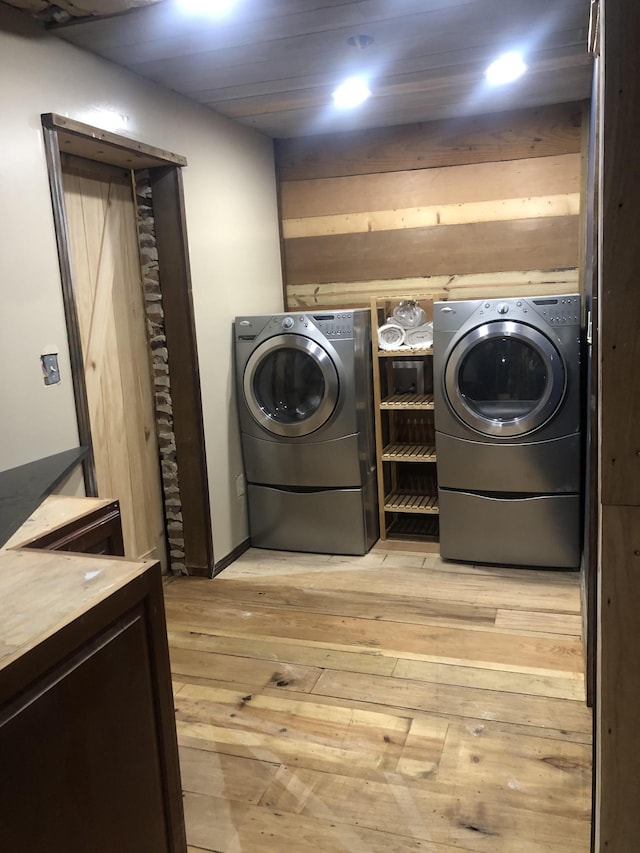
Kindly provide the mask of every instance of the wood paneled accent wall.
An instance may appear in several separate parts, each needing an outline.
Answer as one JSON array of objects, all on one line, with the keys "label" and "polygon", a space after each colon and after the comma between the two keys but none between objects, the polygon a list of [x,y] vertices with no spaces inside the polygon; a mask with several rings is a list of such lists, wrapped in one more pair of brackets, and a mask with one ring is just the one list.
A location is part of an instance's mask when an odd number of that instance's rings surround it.
[{"label": "wood paneled accent wall", "polygon": [[446,294],[451,298],[572,292],[578,289],[582,105],[574,103],[529,110],[321,137],[308,137],[275,142],[280,191],[286,304],[291,310],[369,305],[371,296],[413,293]]}]

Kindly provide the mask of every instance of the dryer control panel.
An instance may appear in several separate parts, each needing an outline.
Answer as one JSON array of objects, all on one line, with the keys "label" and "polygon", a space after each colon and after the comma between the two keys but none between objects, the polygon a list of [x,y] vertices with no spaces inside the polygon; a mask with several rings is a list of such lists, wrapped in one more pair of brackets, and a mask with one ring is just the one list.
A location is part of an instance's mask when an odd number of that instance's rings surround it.
[{"label": "dryer control panel", "polygon": [[[580,296],[576,295],[525,298],[495,299],[484,301],[470,301],[464,306],[470,316],[481,317],[488,320],[495,319],[513,320],[520,319],[527,320],[526,316],[533,308],[550,326],[575,326],[580,324],[581,318]],[[442,317],[445,313],[454,316],[459,312],[456,307],[462,303],[454,302],[450,303],[436,303],[436,310],[437,316]],[[439,320],[438,325],[444,327],[447,321]]]},{"label": "dryer control panel", "polygon": [[545,318],[550,324],[555,326],[562,325],[566,326],[571,325],[576,325],[580,323],[580,300],[579,296],[567,296],[565,297],[543,297],[530,299],[532,303],[541,316]]}]

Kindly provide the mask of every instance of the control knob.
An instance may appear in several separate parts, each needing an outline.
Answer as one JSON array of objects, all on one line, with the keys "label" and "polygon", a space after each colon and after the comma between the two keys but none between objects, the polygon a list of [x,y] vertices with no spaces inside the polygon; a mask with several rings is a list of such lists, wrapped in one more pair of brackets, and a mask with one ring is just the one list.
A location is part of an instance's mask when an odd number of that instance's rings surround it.
[{"label": "control knob", "polygon": [[294,325],[294,319],[291,317],[284,317],[281,324],[283,329],[287,330],[291,329]]},{"label": "control knob", "polygon": [[508,313],[509,309],[509,305],[506,303],[500,303],[497,307],[497,311],[498,313],[503,315]]}]

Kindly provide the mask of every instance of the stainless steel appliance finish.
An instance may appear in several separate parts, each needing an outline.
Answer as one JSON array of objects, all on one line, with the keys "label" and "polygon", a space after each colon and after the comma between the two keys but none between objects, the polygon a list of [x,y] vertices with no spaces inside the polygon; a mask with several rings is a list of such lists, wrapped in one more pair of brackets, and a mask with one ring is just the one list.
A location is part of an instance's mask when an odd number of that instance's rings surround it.
[{"label": "stainless steel appliance finish", "polygon": [[375,501],[375,464],[371,380],[370,313],[366,310],[341,310],[334,312],[298,312],[269,316],[237,317],[234,326],[237,398],[247,485],[251,543],[258,547],[328,553],[365,554],[378,537]]},{"label": "stainless steel appliance finish", "polygon": [[580,401],[580,297],[576,294],[556,296],[462,301],[437,303],[434,308],[434,385],[436,448],[438,463],[441,555],[445,558],[469,561],[566,568],[580,566],[580,500],[581,476]]},{"label": "stainless steel appliance finish", "polygon": [[550,568],[573,568],[578,566],[580,553],[580,496],[572,494],[534,495],[523,496],[503,494],[494,496],[476,492],[443,489],[440,495],[440,540],[445,543],[445,552],[442,556],[453,560],[510,565],[514,566],[527,565]]}]

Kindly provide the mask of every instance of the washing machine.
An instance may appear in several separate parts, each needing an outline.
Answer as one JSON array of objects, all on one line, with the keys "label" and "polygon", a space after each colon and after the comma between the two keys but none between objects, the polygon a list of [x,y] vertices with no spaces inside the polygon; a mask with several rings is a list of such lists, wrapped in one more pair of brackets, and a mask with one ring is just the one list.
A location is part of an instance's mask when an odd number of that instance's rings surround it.
[{"label": "washing machine", "polygon": [[461,561],[563,568],[578,568],[581,554],[581,310],[579,294],[555,296],[440,302],[434,305],[434,399],[440,521],[440,547],[443,558]]},{"label": "washing machine", "polygon": [[372,400],[370,311],[363,309],[313,312],[290,312],[278,315],[237,317],[234,324],[237,400],[247,487],[250,535],[253,546],[273,549],[346,554],[365,554],[378,537],[376,499],[375,448]]}]

